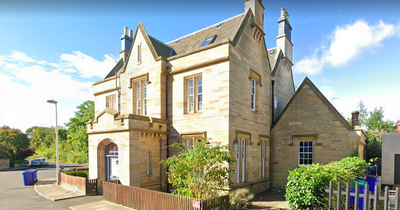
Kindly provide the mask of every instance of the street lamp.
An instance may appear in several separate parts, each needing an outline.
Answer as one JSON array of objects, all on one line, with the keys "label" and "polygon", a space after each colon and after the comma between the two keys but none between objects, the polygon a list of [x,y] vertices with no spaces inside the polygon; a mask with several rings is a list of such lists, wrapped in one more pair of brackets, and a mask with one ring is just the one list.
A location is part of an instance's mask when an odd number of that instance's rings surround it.
[{"label": "street lamp", "polygon": [[48,103],[51,103],[55,105],[56,121],[55,133],[56,137],[56,182],[58,186],[59,184],[59,155],[58,138],[58,131],[57,114],[57,104],[58,102],[54,100],[47,100]]}]

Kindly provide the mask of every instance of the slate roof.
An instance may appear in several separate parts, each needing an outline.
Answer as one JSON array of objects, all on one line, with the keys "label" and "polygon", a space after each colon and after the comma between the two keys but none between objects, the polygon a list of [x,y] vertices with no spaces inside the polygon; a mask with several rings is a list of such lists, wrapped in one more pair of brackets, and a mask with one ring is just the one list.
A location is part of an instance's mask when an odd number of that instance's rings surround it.
[{"label": "slate roof", "polygon": [[107,75],[104,79],[105,79],[115,76],[116,72],[117,72],[123,67],[124,63],[123,64],[123,59],[121,58],[118,62],[113,68]]},{"label": "slate roof", "polygon": [[155,38],[149,35],[148,35],[151,42],[158,55],[159,56],[163,56],[161,57],[167,58],[171,56],[176,55],[176,53],[173,48],[167,45]]},{"label": "slate roof", "polygon": [[167,43],[166,44],[173,48],[178,55],[181,54],[192,51],[192,50],[200,48],[201,45],[206,39],[216,35],[215,43],[228,39],[233,40],[246,14],[242,12],[242,14],[218,23],[198,31],[188,35],[182,37]]},{"label": "slate roof", "polygon": [[268,50],[268,55],[271,67],[271,72],[274,68],[274,64],[275,65],[277,59],[276,58],[278,52],[276,48],[277,47],[269,49]]}]

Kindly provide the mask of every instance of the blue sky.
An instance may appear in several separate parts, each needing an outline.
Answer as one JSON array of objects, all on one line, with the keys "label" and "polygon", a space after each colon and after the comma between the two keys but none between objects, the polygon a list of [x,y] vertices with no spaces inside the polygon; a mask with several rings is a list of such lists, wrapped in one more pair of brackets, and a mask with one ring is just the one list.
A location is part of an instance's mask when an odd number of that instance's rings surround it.
[{"label": "blue sky", "polygon": [[[64,1],[40,1],[18,0],[0,3],[0,93],[2,97],[0,104],[0,125],[7,125],[24,130],[32,126],[54,126],[54,106],[45,102],[49,99],[59,100],[59,125],[65,124],[69,118],[74,116],[75,107],[86,100],[93,100],[92,84],[102,79],[113,66],[119,57],[120,41],[124,26],[135,30],[140,20],[149,34],[164,42],[170,41],[244,12],[244,0],[161,1],[157,0],[149,1],[126,0],[116,1],[80,1],[76,0]],[[386,119],[396,121],[400,119],[400,84],[399,80],[400,76],[400,5],[399,1],[336,1],[282,1],[262,0],[265,7],[265,38],[268,49],[275,46],[278,31],[277,20],[280,15],[280,8],[284,6],[290,15],[290,21],[293,28],[292,37],[293,47],[294,73],[296,88],[307,75],[345,117],[349,117],[351,112],[355,110],[361,99],[369,110],[377,107],[383,107]]]}]

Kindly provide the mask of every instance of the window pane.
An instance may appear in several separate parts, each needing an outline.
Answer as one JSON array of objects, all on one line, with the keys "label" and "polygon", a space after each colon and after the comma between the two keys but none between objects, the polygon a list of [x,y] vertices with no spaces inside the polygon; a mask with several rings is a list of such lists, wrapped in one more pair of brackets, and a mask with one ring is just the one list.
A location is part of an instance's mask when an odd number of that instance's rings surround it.
[{"label": "window pane", "polygon": [[198,95],[198,110],[201,111],[202,109],[202,95]]},{"label": "window pane", "polygon": [[137,101],[137,115],[140,115],[141,113],[141,84],[139,83],[137,83],[137,95],[136,93]]},{"label": "window pane", "polygon": [[302,147],[304,142],[300,142],[300,147]]},{"label": "window pane", "polygon": [[190,79],[188,82],[188,93],[189,95],[193,95],[194,91],[193,90],[193,79]]},{"label": "window pane", "polygon": [[255,94],[255,81],[253,78],[252,83],[252,94]]},{"label": "window pane", "polygon": [[147,98],[147,83],[145,80],[143,83],[144,94],[144,98]]},{"label": "window pane", "polygon": [[194,108],[194,97],[193,96],[189,96],[189,112],[193,112]]},{"label": "window pane", "polygon": [[203,93],[202,92],[202,77],[198,77],[200,78],[197,78],[198,93],[199,94]]},{"label": "window pane", "polygon": [[194,140],[192,139],[187,139],[187,149],[193,149],[194,147]]},{"label": "window pane", "polygon": [[245,151],[246,153],[245,148],[245,141],[246,140],[242,139],[242,159],[245,159]]}]

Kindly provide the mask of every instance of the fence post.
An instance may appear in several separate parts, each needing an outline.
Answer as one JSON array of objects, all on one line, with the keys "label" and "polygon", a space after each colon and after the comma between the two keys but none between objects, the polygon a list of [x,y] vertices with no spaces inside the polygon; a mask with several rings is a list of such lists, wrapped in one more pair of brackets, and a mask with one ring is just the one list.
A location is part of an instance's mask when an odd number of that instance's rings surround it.
[{"label": "fence post", "polygon": [[346,196],[345,194],[346,198],[345,205],[345,210],[349,210],[349,206],[350,192],[350,184],[348,181],[346,184]]},{"label": "fence post", "polygon": [[384,210],[388,210],[388,202],[389,198],[388,193],[388,188],[389,190],[388,186],[385,187],[384,202]]},{"label": "fence post", "polygon": [[357,210],[359,209],[359,186],[358,182],[356,182],[355,191],[355,200],[354,209]]},{"label": "fence post", "polygon": [[378,190],[378,185],[375,185],[375,189],[374,193],[375,191],[374,198],[374,203],[373,210],[377,210],[378,208],[377,209],[378,205],[380,192]]},{"label": "fence post", "polygon": [[337,193],[337,208],[335,209],[340,210],[341,202],[341,183],[339,180],[338,184]]},{"label": "fence post", "polygon": [[399,206],[399,187],[396,187],[395,198],[395,209],[398,210]]},{"label": "fence post", "polygon": [[364,193],[365,191],[364,196],[364,208],[367,210],[369,209],[369,187],[367,183],[365,186]]},{"label": "fence post", "polygon": [[331,185],[333,185],[332,181],[330,181],[329,186],[329,197],[328,208],[331,209],[332,209],[332,202],[333,190],[333,186]]}]

